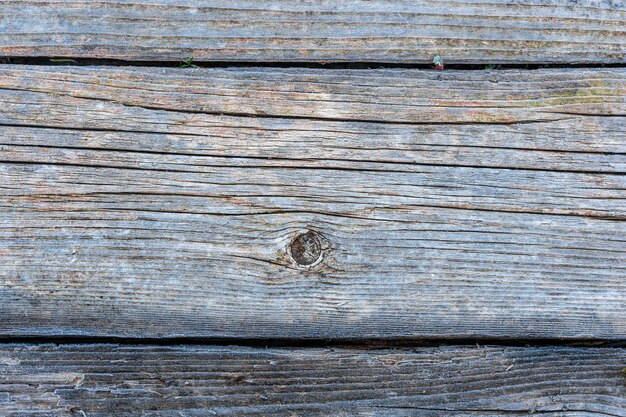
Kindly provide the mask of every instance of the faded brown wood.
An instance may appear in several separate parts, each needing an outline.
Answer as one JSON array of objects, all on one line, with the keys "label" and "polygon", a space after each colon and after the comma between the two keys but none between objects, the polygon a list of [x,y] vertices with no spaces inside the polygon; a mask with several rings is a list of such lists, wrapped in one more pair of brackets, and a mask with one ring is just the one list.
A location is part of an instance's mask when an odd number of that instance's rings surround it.
[{"label": "faded brown wood", "polygon": [[[598,116],[626,116],[626,72],[622,69],[562,69],[483,71],[433,71],[402,69],[353,70],[292,68],[235,68],[189,69],[126,67],[59,67],[6,65],[0,67],[0,86],[5,97],[19,97],[16,91],[49,93],[81,114],[80,108],[90,104],[84,101],[70,101],[70,97],[97,99],[125,105],[112,108],[126,113],[128,106],[158,110],[169,110],[180,113],[208,113],[225,115],[310,118],[343,121],[398,122],[414,124],[440,123],[457,124],[484,124],[550,121],[572,118],[577,115]],[[46,118],[36,111],[35,103],[17,102],[25,111],[25,115],[14,114],[16,124],[23,116],[27,122],[56,126],[55,122],[63,126],[68,123],[59,118],[71,119],[74,126],[81,127],[81,118],[55,112]],[[567,138],[560,139],[582,150],[593,149],[622,151],[626,145],[607,134],[603,141],[584,141],[585,131]],[[172,131],[172,126],[163,126],[148,118],[124,120],[125,127],[136,130],[166,132]],[[543,135],[535,134],[524,138],[528,148],[546,148]],[[501,147],[520,142],[510,134],[488,139]],[[175,133],[194,133],[193,126],[186,126],[182,117],[176,124]],[[116,121],[102,116],[98,127],[114,129]],[[444,133],[439,140],[454,143]],[[439,130],[455,128],[443,125]],[[480,143],[480,135],[473,141]]]},{"label": "faded brown wood", "polygon": [[92,2],[77,1],[3,0],[0,4],[0,54],[7,56],[114,58],[128,60],[160,60],[175,61],[190,57],[205,61],[278,61],[432,63],[434,55],[441,55],[446,63],[566,63],[623,63],[625,58],[626,8],[623,1],[605,0],[537,0],[492,2],[483,0],[420,1],[339,1],[315,0],[311,1],[191,0],[151,0]]},{"label": "faded brown wood", "polygon": [[298,416],[321,415],[344,416],[495,416],[537,414],[553,416],[626,416],[626,376],[622,371],[626,358],[626,350],[617,348],[515,347],[453,347],[370,350],[340,349],[304,349],[195,346],[48,345],[0,345],[0,413],[7,417],[30,416],[136,416],[281,415]]},{"label": "faded brown wood", "polygon": [[[626,198],[624,108],[624,69],[467,72],[250,69],[181,70],[91,67],[77,68],[7,66],[0,68],[0,257],[0,334],[6,336],[45,335],[78,335],[150,337],[329,338],[493,337],[504,338],[590,338],[623,339],[626,334]],[[314,235],[293,246],[294,239],[309,230]]]}]

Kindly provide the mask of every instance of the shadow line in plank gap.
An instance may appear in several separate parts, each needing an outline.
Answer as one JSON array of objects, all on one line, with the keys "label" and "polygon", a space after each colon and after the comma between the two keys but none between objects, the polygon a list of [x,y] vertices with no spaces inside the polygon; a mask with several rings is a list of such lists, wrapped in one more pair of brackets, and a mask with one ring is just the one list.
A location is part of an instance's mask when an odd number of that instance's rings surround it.
[{"label": "shadow line in plank gap", "polygon": [[[433,63],[418,63],[370,62],[329,62],[325,63],[301,61],[198,61],[193,60],[193,64],[200,68],[248,67],[287,68],[351,69],[387,69],[391,68],[431,70],[436,71]],[[0,56],[0,64],[60,66],[89,66],[176,67],[184,66],[184,61],[160,61],[128,60],[97,58],[67,57],[24,57]],[[582,63],[560,64],[538,63],[516,64],[495,62],[482,64],[445,64],[445,70],[459,70],[476,71],[517,69],[534,70],[539,69],[580,68],[619,68],[626,67],[626,63]]]},{"label": "shadow line in plank gap", "polygon": [[369,349],[456,346],[494,346],[531,347],[551,346],[582,347],[626,348],[626,339],[614,340],[593,339],[527,338],[522,339],[510,338],[389,338],[381,339],[377,338],[355,339],[297,339],[275,338],[260,339],[256,338],[213,338],[191,337],[139,338],[102,336],[20,336],[16,337],[0,336],[0,344],[14,344],[18,343],[33,344],[109,344],[132,345],[202,345],[229,346],[233,345],[266,348],[282,347],[287,348],[336,348]]}]

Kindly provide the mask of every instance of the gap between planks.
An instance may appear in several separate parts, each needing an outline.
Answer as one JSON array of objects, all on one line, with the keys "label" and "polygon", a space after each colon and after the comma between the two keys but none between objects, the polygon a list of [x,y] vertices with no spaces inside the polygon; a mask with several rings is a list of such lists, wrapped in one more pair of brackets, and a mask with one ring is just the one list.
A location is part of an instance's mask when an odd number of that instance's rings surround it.
[{"label": "gap between planks", "polygon": [[[403,69],[422,70],[431,70],[436,69],[433,63],[402,63],[358,61],[354,62],[319,63],[307,61],[294,62],[286,61],[282,62],[278,61],[201,61],[193,60],[192,63],[198,68],[214,69],[225,68],[259,68],[294,69],[357,70]],[[186,69],[184,60],[172,61],[142,61],[76,57],[56,58],[54,56],[38,57],[5,56],[0,58],[0,64],[7,65],[45,66],[64,67],[132,67],[155,68],[173,68]],[[494,62],[487,65],[483,64],[445,64],[445,71],[474,71],[487,72],[513,70],[522,70],[531,71],[553,69],[601,69],[622,68],[626,67],[626,63],[568,63],[556,64],[552,63],[530,64],[517,64]]]}]

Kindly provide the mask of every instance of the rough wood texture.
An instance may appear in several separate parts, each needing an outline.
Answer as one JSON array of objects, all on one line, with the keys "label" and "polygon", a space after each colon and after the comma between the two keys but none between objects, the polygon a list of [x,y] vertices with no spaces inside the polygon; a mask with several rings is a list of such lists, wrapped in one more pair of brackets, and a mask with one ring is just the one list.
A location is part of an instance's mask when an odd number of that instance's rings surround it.
[{"label": "rough wood texture", "polygon": [[[14,114],[28,122],[65,126],[71,118],[74,127],[81,127],[81,118],[56,111],[46,118],[40,113],[31,114],[35,109],[33,105],[44,99],[64,100],[56,105],[62,109],[64,105],[82,114],[80,107],[92,108],[97,104],[71,98],[85,98],[123,104],[107,108],[125,114],[132,105],[139,116],[141,108],[153,110],[169,110],[181,113],[206,113],[239,116],[254,116],[308,118],[342,121],[362,121],[418,124],[435,123],[459,124],[464,123],[478,124],[551,121],[569,119],[576,115],[599,116],[626,116],[626,71],[622,69],[558,69],[490,71],[436,71],[397,69],[368,70],[252,68],[179,69],[147,67],[58,67],[6,65],[0,67],[0,87],[6,102],[4,112],[10,111],[6,104],[26,106],[24,115]],[[147,131],[183,133],[196,133],[183,116],[193,119],[193,115],[179,114],[176,126],[162,125],[148,118],[127,120],[122,118],[125,128]],[[603,141],[583,141],[585,135],[595,134],[582,132],[563,139],[579,150],[624,151],[626,145],[606,133]],[[546,148],[542,135],[527,135],[524,139],[529,148]],[[99,121],[99,128],[120,128],[111,114],[103,114]],[[501,147],[520,140],[503,135],[488,139]],[[16,101],[27,92],[50,93],[30,96],[39,98],[36,102]],[[161,116],[173,117],[177,114],[161,112]],[[443,132],[438,139],[443,141],[449,135]],[[454,128],[442,125],[439,130]],[[385,126],[383,131],[395,126]],[[24,91],[21,96],[15,91]]]},{"label": "rough wood texture", "polygon": [[[0,335],[87,335],[141,337],[361,338],[390,337],[624,338],[626,334],[626,139],[624,124],[624,70],[567,70],[442,73],[401,70],[362,71],[226,69],[217,70],[0,67],[0,257]],[[293,239],[309,230],[313,233],[292,246]]]},{"label": "rough wood texture", "polygon": [[623,63],[625,59],[626,31],[626,6],[622,0],[541,0],[511,1],[465,0],[445,1],[405,0],[341,1],[317,0],[308,1],[196,0],[114,0],[105,2],[18,0],[2,0],[0,4],[0,54],[7,56],[59,56],[140,60],[178,60],[192,56],[197,60],[220,61],[275,61],[431,63],[437,53],[448,63]]},{"label": "rough wood texture", "polygon": [[626,350],[614,348],[490,347],[454,347],[378,350],[322,349],[265,349],[241,347],[173,346],[174,347],[101,345],[5,345],[0,347],[0,413],[6,417],[29,416],[171,416],[245,415],[418,416],[490,416],[532,414],[560,416],[626,416],[626,376],[622,372],[626,359]]}]

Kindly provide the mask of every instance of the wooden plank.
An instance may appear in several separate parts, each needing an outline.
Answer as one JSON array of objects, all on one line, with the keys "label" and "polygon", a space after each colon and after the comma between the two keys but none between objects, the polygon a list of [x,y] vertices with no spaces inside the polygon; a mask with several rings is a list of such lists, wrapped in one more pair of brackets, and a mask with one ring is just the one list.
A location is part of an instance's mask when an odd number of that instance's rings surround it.
[{"label": "wooden plank", "polygon": [[0,347],[0,412],[7,417],[30,416],[126,416],[143,414],[153,416],[260,415],[407,416],[498,416],[539,413],[554,416],[626,416],[626,377],[622,372],[626,359],[626,350],[616,348],[518,347],[425,347],[409,349],[354,350],[341,348],[327,349],[314,348],[304,349],[201,346],[128,346],[99,344],[95,345],[4,345]]},{"label": "wooden plank", "polygon": [[338,2],[323,0],[302,1],[202,0],[149,0],[113,0],[105,2],[22,0],[2,0],[0,4],[0,54],[7,56],[77,57],[175,61],[190,57],[204,61],[352,62],[433,63],[433,56],[440,55],[446,63],[535,63],[623,63],[625,59],[626,31],[626,7],[622,1],[602,0],[537,0],[492,2],[487,0],[412,1],[402,0],[387,1],[381,0]]},{"label": "wooden plank", "polygon": [[[575,116],[626,116],[626,72],[623,68],[601,69],[556,69],[480,71],[436,71],[405,69],[342,70],[334,69],[280,68],[230,68],[180,69],[148,67],[60,67],[5,65],[0,67],[0,88],[6,102],[3,108],[3,117],[18,105],[29,114],[21,118],[16,109],[11,114],[13,123],[27,122],[49,125],[82,127],[81,118],[71,118],[57,110],[46,118],[37,110],[36,104],[45,99],[59,101],[58,105],[88,107],[90,103],[84,100],[70,101],[71,97],[90,99],[119,104],[111,109],[125,113],[132,110],[139,112],[143,108],[181,113],[174,126],[159,124],[145,117],[135,120],[124,120],[125,126],[134,130],[181,133],[198,133],[202,127],[184,123],[183,115],[193,120],[193,113],[238,116],[254,116],[322,119],[332,121],[360,121],[413,124],[507,124],[571,119]],[[617,152],[625,150],[623,141],[614,141],[611,134],[603,134],[605,141],[584,141],[581,136],[603,133],[583,131],[557,143],[567,142],[573,150],[604,150]],[[512,132],[488,139],[494,146],[521,142]],[[546,148],[550,143],[543,142],[543,135],[532,135],[524,139],[529,148]],[[98,121],[97,128],[116,129],[115,121],[103,116]],[[19,99],[18,91],[31,92],[36,100]],[[175,113],[161,111],[160,116],[175,117]],[[453,142],[442,134],[439,141]],[[588,130],[599,122],[587,123]],[[383,130],[395,128],[387,125]]]},{"label": "wooden plank", "polygon": [[[463,87],[454,88],[461,74],[420,71],[349,71],[232,69],[187,71],[120,68],[0,68],[0,254],[3,264],[0,274],[0,335],[8,336],[45,335],[84,335],[138,337],[353,338],[469,337],[623,339],[626,334],[625,276],[626,254],[626,158],[623,107],[624,70],[562,70],[521,72],[475,73]],[[440,103],[438,113],[411,111],[412,123],[392,119],[397,109],[428,106],[428,95],[446,86],[459,103],[470,99],[483,104],[480,111],[456,111],[461,105]],[[388,90],[390,124],[375,119],[375,107],[362,99],[383,87]],[[267,117],[242,116],[265,99]],[[291,85],[320,76],[315,88],[291,90]],[[341,116],[329,118],[340,100],[349,103]],[[290,101],[302,103],[302,116],[290,115]],[[402,96],[408,82],[420,85],[411,96]],[[371,86],[359,84],[366,76],[381,77]]]}]

